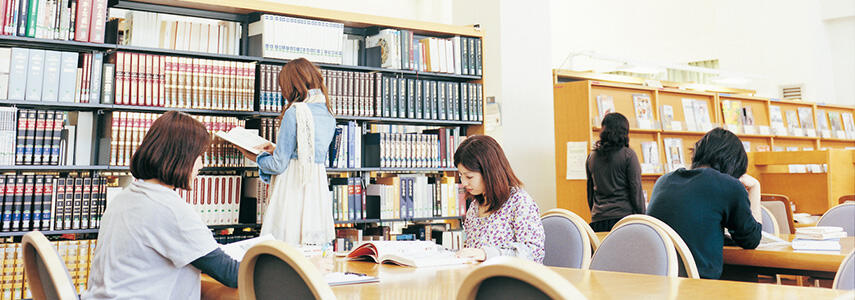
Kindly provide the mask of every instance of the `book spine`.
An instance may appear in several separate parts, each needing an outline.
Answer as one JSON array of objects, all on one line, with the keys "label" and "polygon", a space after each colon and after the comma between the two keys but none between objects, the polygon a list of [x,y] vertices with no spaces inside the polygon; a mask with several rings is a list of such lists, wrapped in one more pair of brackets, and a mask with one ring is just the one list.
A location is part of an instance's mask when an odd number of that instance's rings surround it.
[{"label": "book spine", "polygon": [[63,229],[67,230],[69,229],[73,229],[72,225],[73,219],[74,197],[74,182],[75,178],[67,178],[65,182],[65,189],[64,187],[65,194],[65,198],[63,224]]},{"label": "book spine", "polygon": [[26,79],[26,91],[25,100],[36,101],[42,101],[42,87],[44,72],[45,54],[45,50],[35,49],[29,49],[29,56],[28,69]]},{"label": "book spine", "polygon": [[91,12],[90,31],[88,41],[94,43],[104,43],[105,33],[105,29],[107,18],[107,10],[108,0],[91,0]]},{"label": "book spine", "polygon": [[65,202],[65,198],[66,178],[57,178],[54,184],[55,186],[53,197],[53,213],[52,226],[51,230],[59,230],[64,229],[64,224],[63,222],[65,213],[64,208]]},{"label": "book spine", "polygon": [[82,189],[81,194],[80,217],[79,226],[80,229],[86,229],[90,228],[90,208],[92,184],[92,179],[87,177],[83,179]]},{"label": "book spine", "polygon": [[4,184],[0,185],[2,186],[3,198],[3,204],[2,211],[0,211],[2,218],[2,227],[0,227],[0,231],[6,232],[11,231],[11,224],[14,205],[15,177],[15,175],[0,175],[0,179],[4,180]]},{"label": "book spine", "polygon": [[76,12],[74,38],[75,41],[84,42],[88,42],[89,40],[90,27],[92,15],[92,0],[76,0]]},{"label": "book spine", "polygon": [[42,220],[44,208],[44,199],[45,177],[44,175],[36,175],[35,178],[35,184],[33,188],[33,206],[31,214],[32,224],[29,230],[40,230],[42,226]]},{"label": "book spine", "polygon": [[31,230],[31,223],[32,219],[35,183],[35,175],[25,175],[23,192],[23,196],[20,221],[20,224],[18,228],[20,231],[24,231]]},{"label": "book spine", "polygon": [[71,229],[81,229],[82,215],[82,204],[84,187],[84,183],[83,178],[75,178],[74,183],[74,187],[72,213],[72,218]]}]

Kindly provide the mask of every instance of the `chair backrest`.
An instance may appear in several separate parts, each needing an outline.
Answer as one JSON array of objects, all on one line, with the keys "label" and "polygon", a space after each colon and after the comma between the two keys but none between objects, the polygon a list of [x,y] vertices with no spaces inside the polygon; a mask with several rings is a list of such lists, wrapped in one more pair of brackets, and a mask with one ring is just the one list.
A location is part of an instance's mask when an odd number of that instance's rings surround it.
[{"label": "chair backrest", "polygon": [[541,218],[544,229],[545,237],[544,245],[545,252],[543,264],[549,266],[578,268],[585,269],[589,268],[593,247],[586,228],[590,229],[590,227],[582,218],[568,210],[557,208],[548,211],[543,214]]},{"label": "chair backrest", "polygon": [[770,210],[764,206],[761,205],[761,219],[762,231],[773,234],[780,234],[780,228],[774,216]]},{"label": "chair backrest", "polygon": [[527,260],[514,257],[501,256],[487,260],[466,276],[457,293],[457,300],[498,299],[587,299],[571,283],[551,269],[542,265]]},{"label": "chair backrest", "polygon": [[65,266],[56,251],[48,240],[41,232],[33,231],[25,235],[22,239],[22,250],[27,282],[28,283],[34,300],[53,299],[58,299],[62,300],[71,299],[78,299],[75,287]]},{"label": "chair backrest", "polygon": [[238,283],[240,287],[238,291],[240,300],[271,299],[280,299],[285,295],[298,299],[335,299],[333,292],[317,268],[296,249],[282,241],[273,240],[259,243],[249,249],[240,265]]},{"label": "chair backrest", "polygon": [[792,208],[788,197],[784,195],[772,194],[761,194],[761,204],[770,210],[775,218],[778,224],[782,234],[784,233],[795,234],[795,229]]},{"label": "chair backrest", "polygon": [[847,290],[855,290],[855,252],[851,252],[843,261],[839,267],[833,282],[832,288],[836,289]]},{"label": "chair backrest", "polygon": [[678,257],[678,276],[697,279],[700,278],[698,269],[692,253],[679,234],[668,225],[660,220],[654,217],[646,215],[637,214],[635,215],[630,215],[620,220],[615,226],[634,220],[643,220],[657,226],[669,236],[675,247]]},{"label": "chair backrest", "polygon": [[824,214],[817,223],[817,226],[833,226],[842,227],[846,231],[848,236],[855,236],[855,203],[844,203],[833,207]]},{"label": "chair backrest", "polygon": [[593,256],[590,269],[599,270],[635,273],[670,276],[677,276],[678,270],[678,258],[672,240],[659,226],[647,220],[629,220],[618,227],[617,223],[605,238]]},{"label": "chair backrest", "polygon": [[847,202],[848,201],[855,202],[855,194],[851,194],[853,195],[847,195],[841,196],[838,200],[839,204],[842,204]]}]

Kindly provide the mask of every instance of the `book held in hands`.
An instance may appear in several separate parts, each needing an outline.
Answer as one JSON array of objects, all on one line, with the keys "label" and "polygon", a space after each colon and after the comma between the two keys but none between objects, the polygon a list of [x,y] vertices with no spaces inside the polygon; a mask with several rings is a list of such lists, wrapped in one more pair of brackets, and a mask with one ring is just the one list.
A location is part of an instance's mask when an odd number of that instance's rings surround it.
[{"label": "book held in hands", "polygon": [[363,244],[351,251],[346,257],[351,260],[364,260],[373,261],[377,263],[389,263],[403,266],[420,267],[427,267],[464,264],[470,262],[470,259],[456,257],[455,252],[450,251],[430,241],[371,241]]},{"label": "book held in hands", "polygon": [[216,132],[216,136],[217,136],[241,148],[257,155],[262,151],[256,148],[271,142],[259,136],[255,133],[242,127],[235,127],[227,132],[221,131]]}]

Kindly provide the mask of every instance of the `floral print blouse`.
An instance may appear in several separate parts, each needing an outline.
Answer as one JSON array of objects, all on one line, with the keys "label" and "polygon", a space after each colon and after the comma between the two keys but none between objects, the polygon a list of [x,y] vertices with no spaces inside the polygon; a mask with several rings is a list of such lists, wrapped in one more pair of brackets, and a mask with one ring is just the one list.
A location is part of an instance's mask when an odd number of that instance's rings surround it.
[{"label": "floral print blouse", "polygon": [[545,236],[543,226],[540,217],[539,208],[530,195],[522,189],[512,188],[509,200],[498,210],[484,217],[479,217],[479,208],[474,199],[470,204],[464,223],[464,229],[466,237],[465,247],[483,249],[489,258],[496,256],[515,256],[542,263],[544,256],[544,240]]}]

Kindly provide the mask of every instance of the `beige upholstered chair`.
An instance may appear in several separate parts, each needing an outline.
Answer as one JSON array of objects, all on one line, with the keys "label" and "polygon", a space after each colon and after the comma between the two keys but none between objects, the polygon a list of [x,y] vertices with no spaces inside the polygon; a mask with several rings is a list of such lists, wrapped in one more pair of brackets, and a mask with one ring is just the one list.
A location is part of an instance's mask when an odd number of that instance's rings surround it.
[{"label": "beige upholstered chair", "polygon": [[855,252],[851,252],[850,254],[846,256],[839,267],[833,282],[832,288],[836,289],[849,290],[855,290]]},{"label": "beige upholstered chair", "polygon": [[646,216],[633,214],[633,218],[624,221],[618,222],[604,239],[592,258],[590,269],[598,270],[647,274],[674,277],[678,276],[679,260],[672,239],[659,224],[652,221]]},{"label": "beige upholstered chair", "polygon": [[74,286],[64,264],[54,248],[44,235],[38,231],[33,231],[25,235],[22,240],[23,259],[27,280],[34,300],[53,299],[68,300],[79,299]]},{"label": "beige upholstered chair", "polygon": [[293,299],[335,299],[333,292],[319,271],[296,249],[281,241],[266,241],[258,244],[249,249],[240,265],[238,282],[239,286],[239,296],[240,300],[271,299],[280,299],[285,295]]},{"label": "beige upholstered chair", "polygon": [[844,204],[839,204],[831,208],[826,212],[822,216],[817,223],[817,226],[835,226],[842,227],[848,236],[855,236],[855,203],[842,203]]},{"label": "beige upholstered chair", "polygon": [[673,243],[679,257],[678,266],[678,277],[696,278],[694,279],[700,278],[698,270],[691,251],[676,231],[675,231],[668,225],[660,220],[648,215],[635,214],[626,217],[620,220],[615,226],[616,227],[626,222],[642,220],[656,225],[668,235]]},{"label": "beige upholstered chair", "polygon": [[548,211],[542,214],[541,219],[544,227],[545,237],[545,255],[543,264],[549,266],[578,268],[587,269],[590,264],[592,253],[595,248],[590,235],[593,231],[587,223],[580,217],[571,211],[564,209],[556,208]]},{"label": "beige upholstered chair", "polygon": [[587,299],[572,284],[554,271],[542,265],[527,260],[514,257],[496,257],[488,260],[467,275],[458,291],[457,300],[464,300],[487,299],[493,300],[510,299],[514,300],[523,299]]},{"label": "beige upholstered chair", "polygon": [[761,194],[761,205],[769,209],[775,218],[779,226],[780,234],[786,234],[784,233],[795,234],[795,229],[791,205],[788,197],[784,195],[772,194]]},{"label": "beige upholstered chair", "polygon": [[773,234],[778,234],[782,233],[779,225],[776,219],[774,214],[766,207],[761,205],[761,219],[762,231]]}]

